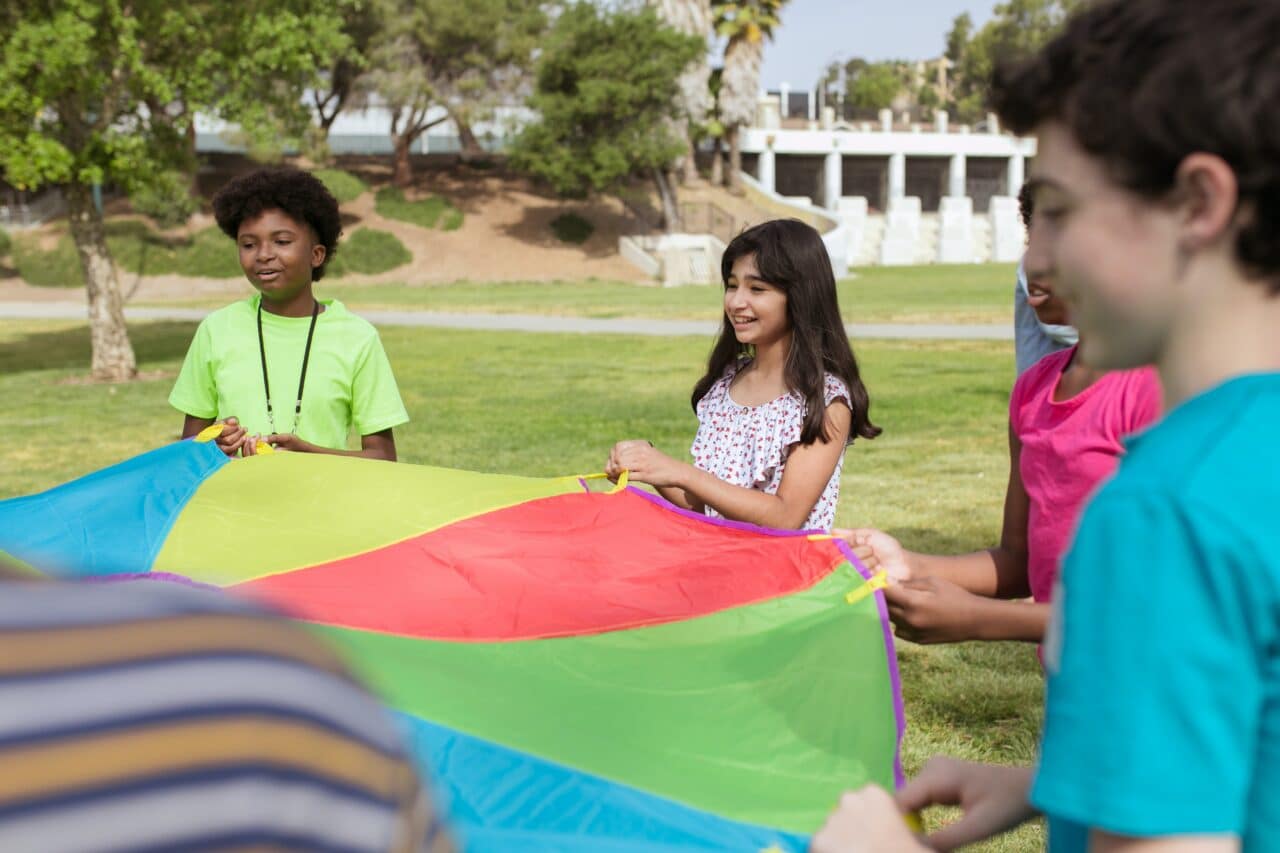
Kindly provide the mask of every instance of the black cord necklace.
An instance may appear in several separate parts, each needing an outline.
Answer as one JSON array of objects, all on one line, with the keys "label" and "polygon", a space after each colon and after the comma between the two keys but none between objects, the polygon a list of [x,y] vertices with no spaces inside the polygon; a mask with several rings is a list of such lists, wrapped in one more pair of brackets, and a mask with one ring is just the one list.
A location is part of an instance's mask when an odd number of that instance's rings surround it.
[{"label": "black cord necklace", "polygon": [[[295,409],[295,417],[292,433],[295,435],[300,417],[305,380],[308,367],[309,356],[320,307],[318,300],[313,300],[313,307],[299,379]],[[262,328],[262,305],[260,301],[257,313],[257,329],[260,348],[260,355],[268,419],[272,434],[278,433],[274,420],[273,409],[268,374],[264,338]]]}]

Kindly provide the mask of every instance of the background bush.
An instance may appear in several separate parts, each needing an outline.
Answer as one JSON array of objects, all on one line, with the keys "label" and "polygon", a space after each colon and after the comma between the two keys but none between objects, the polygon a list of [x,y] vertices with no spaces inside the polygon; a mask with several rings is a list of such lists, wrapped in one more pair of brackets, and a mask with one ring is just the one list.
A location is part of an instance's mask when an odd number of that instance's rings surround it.
[{"label": "background bush", "polygon": [[327,270],[330,275],[338,277],[353,273],[366,274],[375,274],[389,271],[412,261],[412,254],[395,235],[385,231],[367,228],[362,228],[343,240]]},{"label": "background bush", "polygon": [[359,178],[351,173],[340,169],[325,168],[312,172],[329,190],[341,205],[353,201],[369,189],[367,185]]},{"label": "background bush", "polygon": [[560,241],[577,245],[584,243],[594,233],[594,225],[583,217],[575,213],[566,213],[555,218],[550,224],[552,231]]},{"label": "background bush", "polygon": [[407,200],[400,189],[395,187],[385,187],[377,191],[375,199],[375,208],[378,214],[388,218],[406,222],[425,228],[439,228],[446,231],[456,230],[463,224],[463,212],[442,196],[434,195],[415,201]]}]

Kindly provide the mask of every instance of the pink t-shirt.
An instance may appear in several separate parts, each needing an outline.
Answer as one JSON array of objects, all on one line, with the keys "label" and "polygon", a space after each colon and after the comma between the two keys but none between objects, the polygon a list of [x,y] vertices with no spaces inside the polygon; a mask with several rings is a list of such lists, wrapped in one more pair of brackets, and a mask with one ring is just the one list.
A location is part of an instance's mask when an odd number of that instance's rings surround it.
[{"label": "pink t-shirt", "polygon": [[[776,495],[790,451],[800,440],[806,409],[805,400],[799,392],[792,391],[759,406],[741,406],[731,398],[729,388],[733,378],[750,360],[744,360],[727,368],[723,376],[714,383],[696,407],[699,425],[691,450],[694,466],[732,484]],[[829,479],[805,523],[805,529],[829,529],[833,523],[839,496],[843,459],[841,454]],[[850,394],[844,382],[831,374],[824,374],[824,402],[828,406],[838,399],[850,404]],[[716,517],[720,514],[706,506],[705,514]]]},{"label": "pink t-shirt", "polygon": [[1113,474],[1123,450],[1121,439],[1150,425],[1160,414],[1162,393],[1156,372],[1151,367],[1109,372],[1075,397],[1054,402],[1054,391],[1077,348],[1073,347],[1046,355],[1018,378],[1010,399],[1010,425],[1021,443],[1019,471],[1029,500],[1028,533],[1028,578],[1034,601],[1047,602],[1060,565],[1084,505],[1104,479]]}]

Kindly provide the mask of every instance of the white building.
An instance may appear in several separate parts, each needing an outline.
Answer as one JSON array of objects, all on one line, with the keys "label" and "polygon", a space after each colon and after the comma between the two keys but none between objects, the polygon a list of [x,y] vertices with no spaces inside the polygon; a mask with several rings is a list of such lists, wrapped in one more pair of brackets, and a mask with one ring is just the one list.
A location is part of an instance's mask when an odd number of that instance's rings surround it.
[{"label": "white building", "polygon": [[882,110],[878,122],[836,122],[833,109],[827,108],[819,120],[781,117],[781,100],[795,101],[784,86],[781,96],[762,96],[755,126],[741,132],[744,170],[753,172],[764,191],[827,209],[848,230],[847,262],[898,264],[929,262],[969,263],[984,260],[1015,261],[1021,255],[1025,234],[1017,213],[1016,196],[1035,151],[1035,140],[1000,133],[994,116],[989,116],[982,131],[950,126],[945,112],[939,112],[931,125],[895,123],[891,111]]}]

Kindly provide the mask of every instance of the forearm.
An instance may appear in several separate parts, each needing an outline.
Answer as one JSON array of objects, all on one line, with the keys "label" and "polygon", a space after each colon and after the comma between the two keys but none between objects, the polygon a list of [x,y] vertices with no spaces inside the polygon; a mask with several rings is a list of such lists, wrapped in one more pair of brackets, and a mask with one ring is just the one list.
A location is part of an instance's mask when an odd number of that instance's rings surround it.
[{"label": "forearm", "polygon": [[1026,581],[1026,555],[1020,555],[1002,547],[998,547],[962,555],[944,556],[905,552],[914,577],[938,577],[953,583],[976,595],[994,599],[1023,598],[1031,594]]},{"label": "forearm", "polygon": [[654,487],[662,497],[671,503],[684,509],[700,513],[704,511],[705,507],[684,489],[675,486]]},{"label": "forearm", "polygon": [[1018,641],[1039,643],[1043,641],[1047,626],[1050,608],[1048,604],[992,599],[984,599],[977,605],[973,618],[973,639],[988,641]]},{"label": "forearm", "polygon": [[725,518],[778,529],[797,529],[803,526],[813,507],[799,507],[776,495],[732,484],[691,465],[686,465],[677,487],[685,492],[690,502],[712,508]]}]

